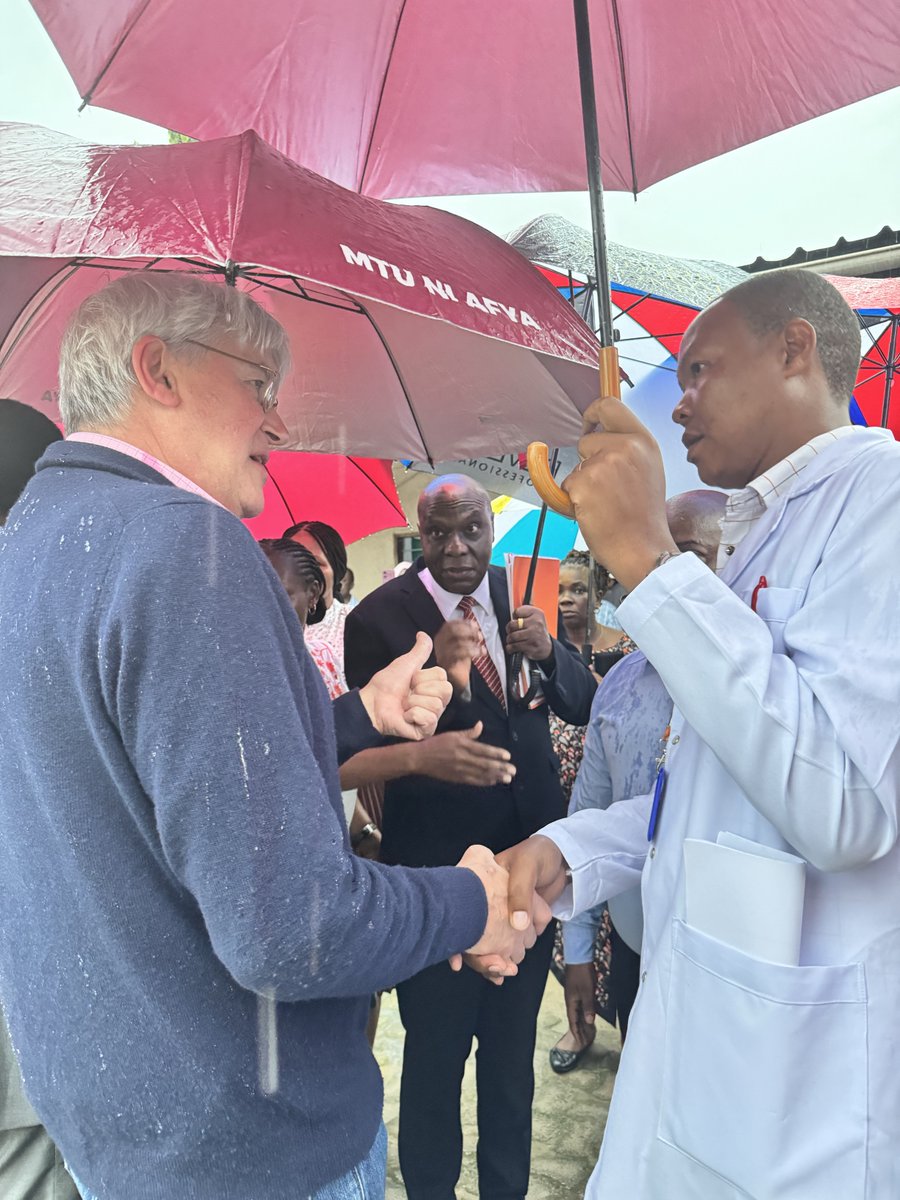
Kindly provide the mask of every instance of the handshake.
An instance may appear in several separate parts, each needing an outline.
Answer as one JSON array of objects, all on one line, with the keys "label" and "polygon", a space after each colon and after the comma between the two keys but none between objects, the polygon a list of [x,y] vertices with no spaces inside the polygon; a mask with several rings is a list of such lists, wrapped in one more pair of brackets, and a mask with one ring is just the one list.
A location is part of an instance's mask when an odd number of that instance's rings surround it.
[{"label": "handshake", "polygon": [[549,905],[561,894],[566,885],[566,865],[557,847],[546,838],[537,836],[505,851],[496,858],[485,846],[470,846],[456,866],[469,869],[478,877],[484,887],[488,904],[488,918],[481,938],[463,954],[456,954],[449,960],[453,970],[460,970],[464,962],[499,986],[505,977],[516,975],[519,963],[549,923],[552,915]]}]

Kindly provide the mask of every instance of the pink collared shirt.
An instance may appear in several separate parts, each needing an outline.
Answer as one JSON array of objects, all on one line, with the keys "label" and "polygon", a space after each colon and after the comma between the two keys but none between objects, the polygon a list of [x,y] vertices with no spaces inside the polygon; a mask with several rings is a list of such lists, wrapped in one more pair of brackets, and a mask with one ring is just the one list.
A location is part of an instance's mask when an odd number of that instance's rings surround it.
[{"label": "pink collared shirt", "polygon": [[67,436],[66,441],[88,443],[106,447],[135,459],[151,467],[179,488],[199,496],[221,507],[226,507],[191,480],[170,466],[143,450],[120,439],[94,432],[77,432]]}]

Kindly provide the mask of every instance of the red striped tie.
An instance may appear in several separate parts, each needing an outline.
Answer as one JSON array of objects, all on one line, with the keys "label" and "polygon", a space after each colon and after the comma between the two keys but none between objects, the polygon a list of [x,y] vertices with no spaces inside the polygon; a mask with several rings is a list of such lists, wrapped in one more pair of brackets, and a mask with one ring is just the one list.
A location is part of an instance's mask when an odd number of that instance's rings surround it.
[{"label": "red striped tie", "polygon": [[476,602],[472,596],[464,596],[460,602],[459,607],[463,614],[463,619],[472,623],[476,631],[479,644],[479,651],[472,664],[506,712],[507,707],[499,672],[487,649],[482,630],[473,610]]}]

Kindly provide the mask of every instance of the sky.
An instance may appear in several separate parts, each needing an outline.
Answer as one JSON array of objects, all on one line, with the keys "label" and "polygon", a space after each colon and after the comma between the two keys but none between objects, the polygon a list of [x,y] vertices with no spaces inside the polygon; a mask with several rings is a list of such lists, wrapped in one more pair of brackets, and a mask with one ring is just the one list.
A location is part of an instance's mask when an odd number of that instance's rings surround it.
[{"label": "sky", "polygon": [[[895,89],[691,168],[634,197],[610,192],[605,199],[608,237],[644,249],[688,257],[716,259],[742,266],[758,256],[780,260],[799,246],[815,248],[873,235],[885,225],[900,226],[900,89]],[[166,130],[94,107],[78,114],[79,96],[56,51],[27,0],[4,0],[0,29],[0,120],[40,124],[96,142],[165,142]],[[542,213],[557,212],[586,227],[591,225],[586,193],[559,193],[506,196],[428,199],[428,204],[444,207],[503,235]]]}]

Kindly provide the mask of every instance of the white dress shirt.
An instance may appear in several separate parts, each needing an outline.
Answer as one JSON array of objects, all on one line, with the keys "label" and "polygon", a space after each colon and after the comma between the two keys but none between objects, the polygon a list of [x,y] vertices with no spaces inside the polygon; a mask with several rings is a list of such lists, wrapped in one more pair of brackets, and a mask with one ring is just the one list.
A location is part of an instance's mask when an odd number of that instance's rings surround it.
[{"label": "white dress shirt", "polygon": [[717,571],[721,572],[740,543],[758,519],[778,500],[788,494],[801,474],[827,446],[857,430],[858,426],[848,425],[820,434],[801,446],[744,487],[727,498],[725,514],[720,522],[722,531],[717,560]]}]

